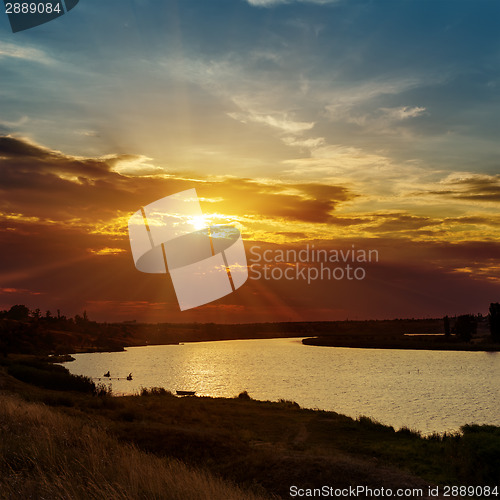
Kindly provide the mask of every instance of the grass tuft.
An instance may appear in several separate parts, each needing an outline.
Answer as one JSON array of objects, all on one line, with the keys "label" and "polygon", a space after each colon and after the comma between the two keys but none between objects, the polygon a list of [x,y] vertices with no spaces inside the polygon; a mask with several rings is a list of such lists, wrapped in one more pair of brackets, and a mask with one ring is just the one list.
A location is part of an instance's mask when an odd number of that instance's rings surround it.
[{"label": "grass tuft", "polygon": [[25,402],[14,396],[0,395],[0,498],[41,498],[82,500],[102,498],[109,500],[156,499],[163,498],[171,500],[218,500],[222,499],[243,500],[257,500],[265,497],[245,492],[233,485],[204,471],[193,469],[174,459],[166,459],[147,454],[128,444],[120,443],[100,427],[66,415],[38,404]]},{"label": "grass tuft", "polygon": [[152,387],[148,389],[148,388],[141,387],[141,389],[139,395],[144,397],[153,396],[173,396],[172,392],[167,390],[162,387]]}]

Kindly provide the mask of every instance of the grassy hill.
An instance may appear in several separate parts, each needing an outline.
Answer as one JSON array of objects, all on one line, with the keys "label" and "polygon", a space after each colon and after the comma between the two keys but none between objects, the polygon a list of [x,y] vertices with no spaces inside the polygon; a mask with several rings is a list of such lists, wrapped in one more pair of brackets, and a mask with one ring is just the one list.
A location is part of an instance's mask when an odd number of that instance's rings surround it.
[{"label": "grassy hill", "polygon": [[48,498],[56,500],[81,499],[131,500],[168,498],[174,500],[203,500],[214,499],[261,500],[265,497],[247,492],[205,471],[193,469],[174,459],[161,458],[119,441],[107,432],[106,428],[94,420],[82,417],[70,416],[39,403],[31,403],[13,395],[0,393],[0,498],[9,499]]},{"label": "grassy hill", "polygon": [[[288,498],[291,484],[307,489],[330,485],[338,488],[362,485],[372,487],[425,489],[431,484],[452,484],[497,485],[500,481],[500,428],[491,426],[466,426],[460,434],[423,437],[407,429],[395,430],[364,417],[355,420],[333,412],[301,409],[291,401],[270,402],[254,401],[245,393],[233,399],[177,397],[161,389],[145,390],[138,396],[114,397],[87,381],[32,357],[12,357],[0,361],[0,446],[1,479],[0,492],[22,492],[20,497],[81,498],[181,498],[191,499]],[[61,390],[62,384],[69,390]]]}]

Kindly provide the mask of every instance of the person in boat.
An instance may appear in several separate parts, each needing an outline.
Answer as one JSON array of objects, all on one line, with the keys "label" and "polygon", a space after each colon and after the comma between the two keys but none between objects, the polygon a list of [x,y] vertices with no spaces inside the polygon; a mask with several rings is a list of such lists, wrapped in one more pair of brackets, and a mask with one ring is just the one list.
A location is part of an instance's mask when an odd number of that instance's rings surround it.
[{"label": "person in boat", "polygon": [[104,377],[110,377],[110,371],[108,370],[104,375]]},{"label": "person in boat", "polygon": [[132,380],[132,373],[129,373],[128,377],[127,375],[127,380]]}]

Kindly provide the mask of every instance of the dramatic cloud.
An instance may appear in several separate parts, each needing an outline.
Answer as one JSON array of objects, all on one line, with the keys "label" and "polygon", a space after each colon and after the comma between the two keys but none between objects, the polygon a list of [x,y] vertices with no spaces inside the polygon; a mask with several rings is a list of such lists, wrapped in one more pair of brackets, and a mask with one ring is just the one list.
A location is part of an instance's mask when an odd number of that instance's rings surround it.
[{"label": "dramatic cloud", "polygon": [[[269,178],[207,177],[168,171],[158,166],[150,159],[136,155],[112,154],[95,158],[78,157],[51,150],[26,140],[7,136],[0,138],[0,219],[5,227],[15,223],[66,224],[86,232],[124,235],[126,231],[127,217],[140,206],[173,192],[196,187],[207,215],[212,223],[239,223],[248,237],[261,239],[266,232],[270,241],[276,233],[305,233],[315,237],[328,238],[330,230],[339,238],[350,237],[349,228],[355,226],[358,235],[398,235],[406,238],[459,239],[491,237],[499,231],[493,214],[469,213],[467,219],[452,204],[422,213],[421,199],[450,198],[462,203],[492,202],[498,200],[499,176],[467,176],[463,178],[447,177],[437,184],[447,188],[440,190],[429,189],[414,193],[418,181],[404,187],[396,173],[397,169],[382,156],[370,155],[354,149],[319,145],[309,159],[288,162],[299,175],[297,181],[280,182]],[[389,205],[400,208],[399,212],[386,210]]]},{"label": "dramatic cloud", "polygon": [[441,183],[447,188],[440,190],[432,191],[432,194],[442,195],[448,197],[475,202],[500,202],[500,175],[476,175],[465,173],[461,176],[460,174],[454,174],[450,176]]},{"label": "dramatic cloud", "polygon": [[[341,319],[363,314],[367,317],[436,315],[483,311],[488,301],[498,300],[498,244],[500,240],[498,159],[500,154],[498,108],[500,73],[498,62],[498,2],[484,2],[479,10],[472,1],[456,0],[452,9],[416,0],[401,2],[359,2],[347,0],[257,0],[214,2],[192,0],[188,2],[155,2],[154,9],[102,2],[97,18],[94,9],[83,9],[46,29],[31,30],[20,37],[12,35],[5,17],[0,45],[2,84],[0,88],[0,180],[1,308],[25,301],[43,308],[60,308],[71,314],[86,309],[99,318],[199,321],[303,319]],[[363,283],[325,283],[253,282],[228,298],[187,315],[178,315],[176,299],[165,277],[138,274],[132,264],[127,234],[127,218],[141,206],[166,195],[196,186],[207,221],[237,225],[247,245],[294,247],[308,245],[377,247],[382,258]]]},{"label": "dramatic cloud", "polygon": [[500,175],[490,176],[480,176],[476,175],[469,178],[455,181],[452,184],[458,188],[458,192],[453,193],[455,197],[467,200],[493,202],[500,202]]},{"label": "dramatic cloud", "polygon": [[210,200],[210,208],[213,212],[236,216],[244,214],[248,217],[265,218],[278,218],[308,222],[328,222],[337,204],[356,198],[346,187],[312,183],[280,183],[255,180],[222,177],[217,179],[199,177],[195,179],[168,173],[146,163],[150,160],[132,155],[110,155],[100,158],[84,158],[71,156],[45,148],[28,141],[11,137],[0,137],[0,191],[2,195],[0,206],[5,221],[18,217],[35,217],[39,220],[66,222],[89,227],[101,225],[134,212],[136,207],[171,193],[196,186],[201,197]]},{"label": "dramatic cloud", "polygon": [[[151,321],[253,321],[343,319],[363,312],[364,317],[438,315],[482,310],[498,289],[498,243],[480,240],[480,235],[498,231],[500,220],[479,214],[444,218],[403,212],[348,211],[350,205],[363,202],[364,197],[345,186],[313,182],[277,182],[271,179],[245,179],[233,177],[206,178],[161,171],[148,159],[124,154],[93,158],[75,157],[20,138],[0,137],[0,247],[3,251],[0,266],[0,308],[23,302],[33,308],[60,309],[67,314],[81,313],[84,308],[96,319],[139,319]],[[256,245],[261,249],[303,249],[307,245],[328,249],[364,248],[377,250],[380,260],[367,266],[367,279],[359,283],[320,281],[308,285],[302,281],[272,280],[252,280],[236,294],[186,315],[180,315],[172,288],[164,275],[147,275],[136,272],[131,258],[127,232],[128,217],[140,206],[172,193],[196,186],[208,222],[237,224],[243,232],[247,250]],[[497,178],[466,178],[467,192],[489,189]],[[143,164],[154,170],[154,175],[124,174],[126,163]],[[457,234],[475,235],[477,241],[458,241]],[[431,240],[438,240],[452,234],[456,243]],[[456,179],[447,183],[462,188],[465,183]]]}]

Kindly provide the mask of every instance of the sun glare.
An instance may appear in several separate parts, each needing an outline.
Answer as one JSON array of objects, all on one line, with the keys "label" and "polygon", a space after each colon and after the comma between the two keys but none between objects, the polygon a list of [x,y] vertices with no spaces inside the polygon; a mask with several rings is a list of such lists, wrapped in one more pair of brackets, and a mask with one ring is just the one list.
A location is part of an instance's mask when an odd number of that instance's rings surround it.
[{"label": "sun glare", "polygon": [[208,226],[208,222],[205,216],[201,215],[202,216],[197,216],[192,218],[191,222],[196,230],[200,230],[205,228]]}]

